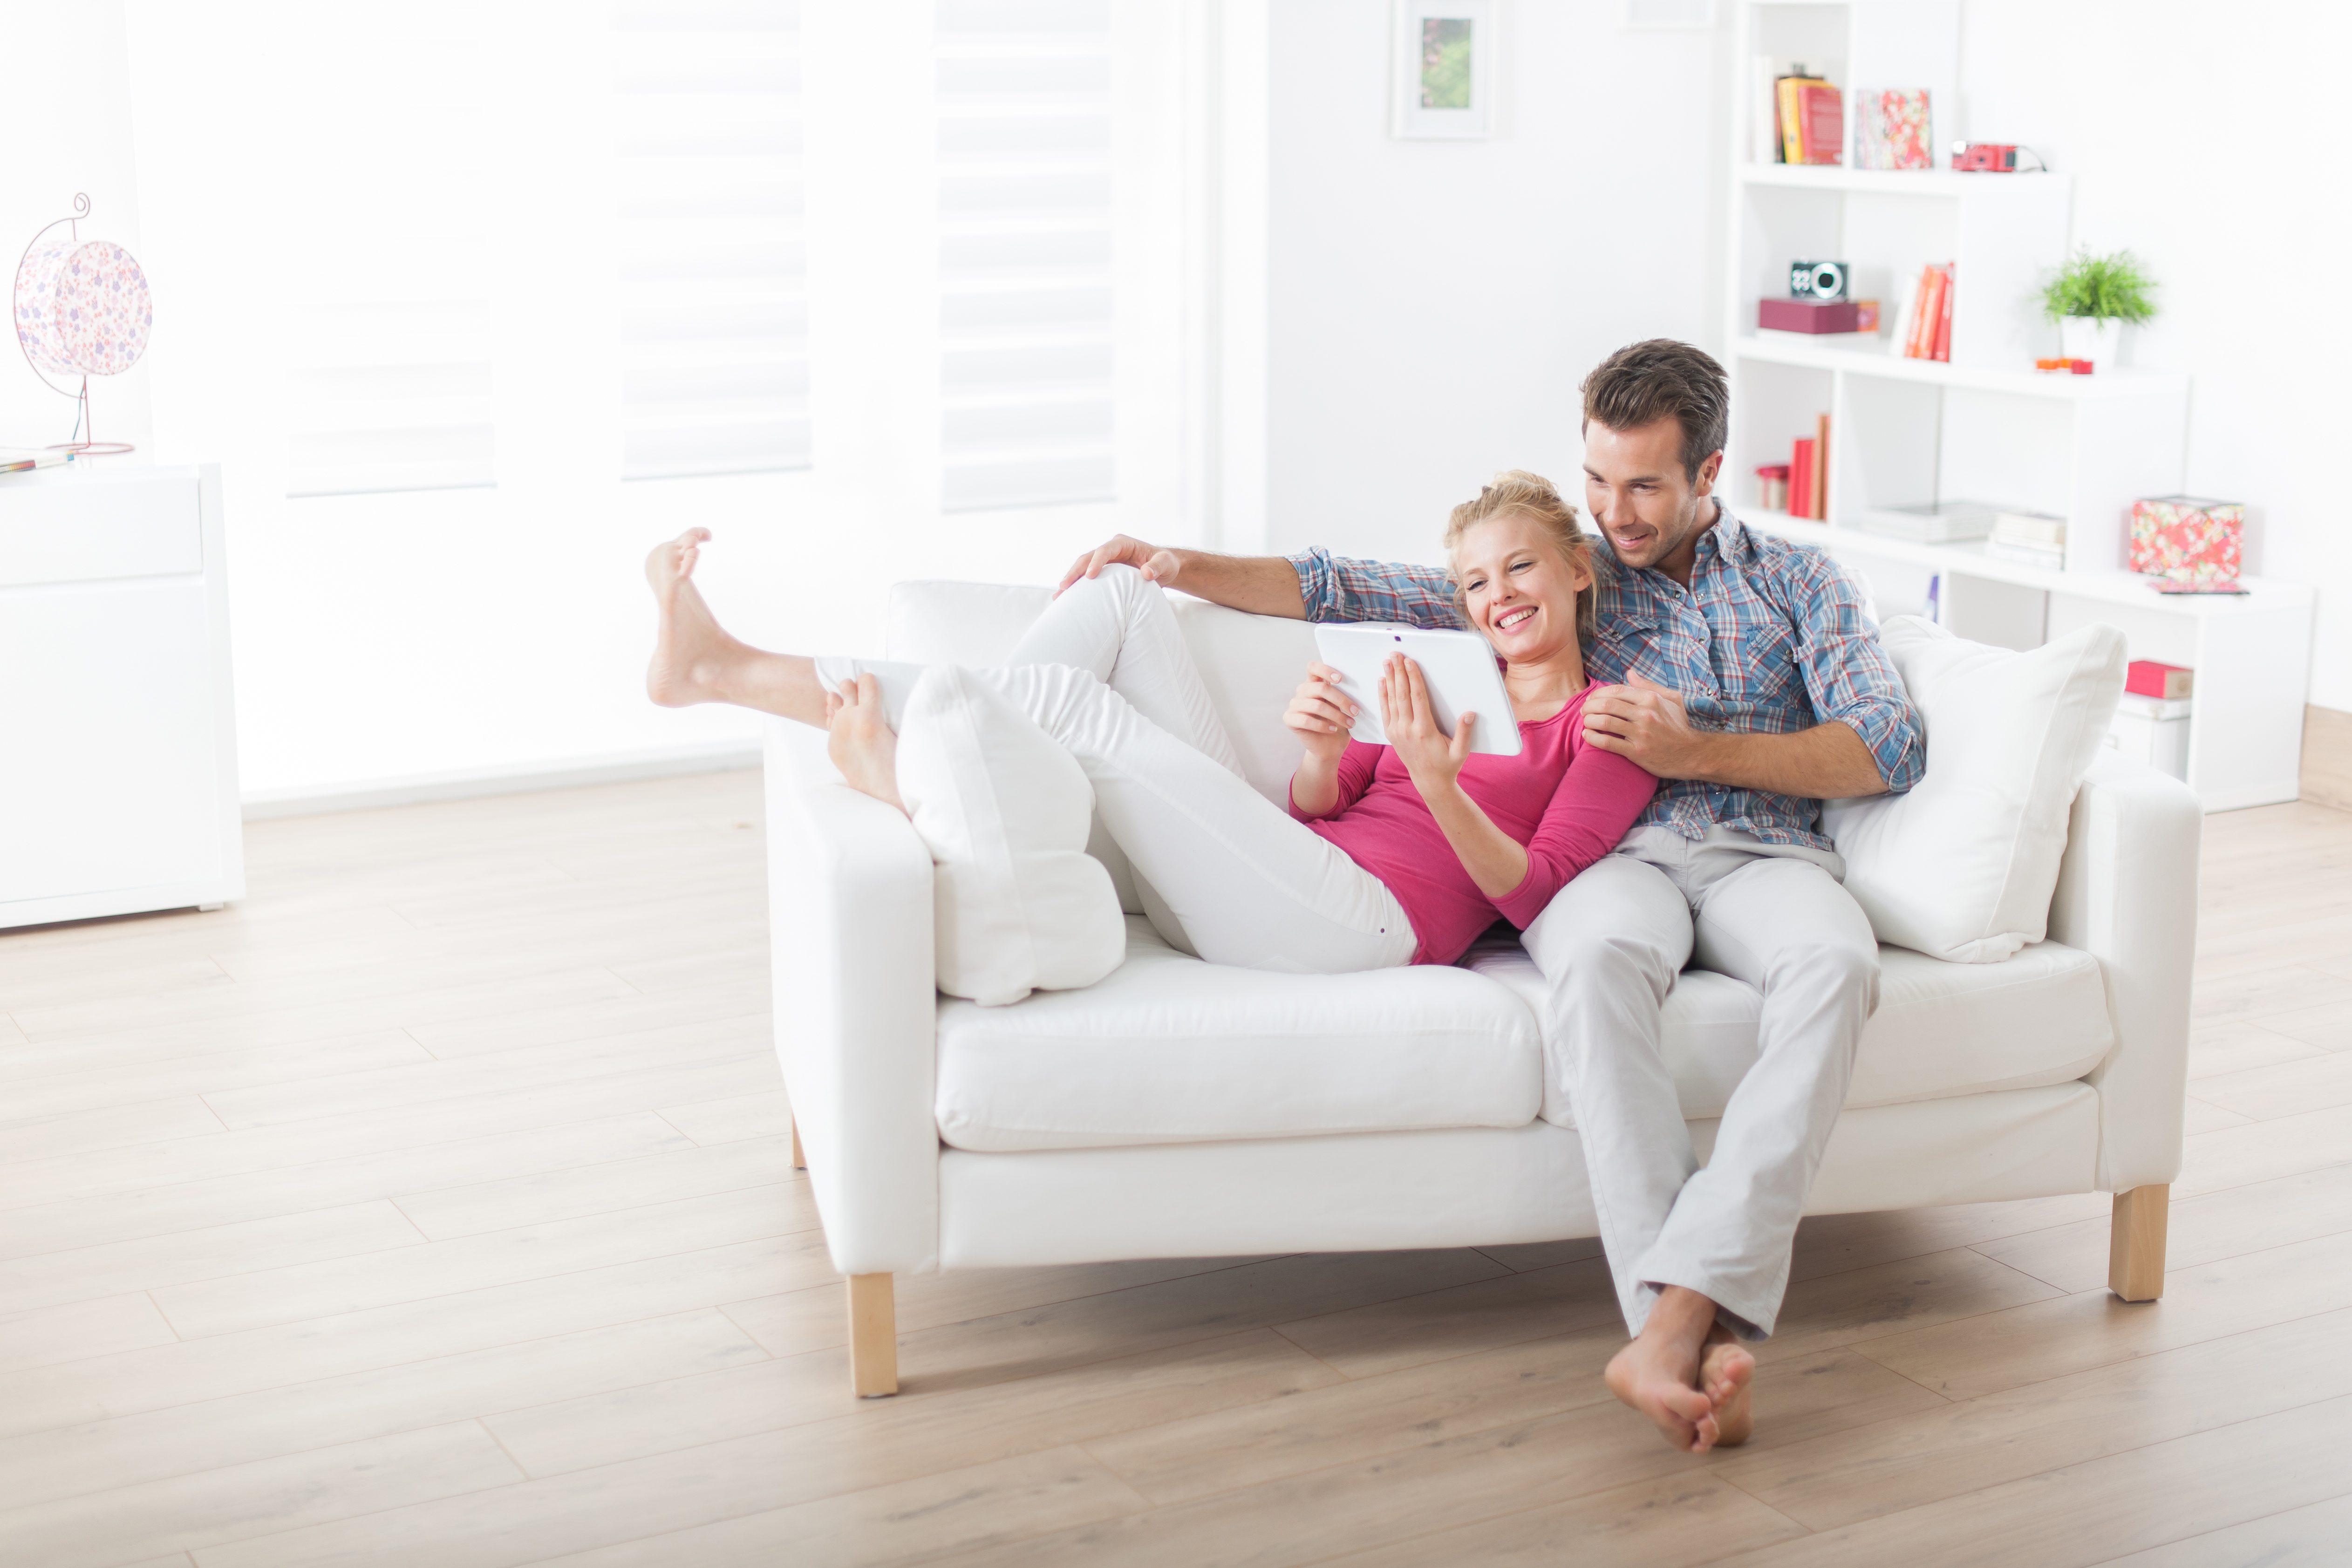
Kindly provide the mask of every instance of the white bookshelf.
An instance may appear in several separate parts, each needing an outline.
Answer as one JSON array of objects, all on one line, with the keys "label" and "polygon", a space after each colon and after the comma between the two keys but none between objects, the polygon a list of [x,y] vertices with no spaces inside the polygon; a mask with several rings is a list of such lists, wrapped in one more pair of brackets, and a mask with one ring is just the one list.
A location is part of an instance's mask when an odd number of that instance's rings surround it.
[{"label": "white bookshelf", "polygon": [[[2245,597],[2163,596],[2126,570],[2130,501],[2182,490],[2189,378],[2111,365],[2087,376],[2037,373],[2033,359],[2058,353],[2057,331],[2040,315],[2039,287],[2070,250],[2073,184],[2064,173],[1971,174],[1786,165],[1755,159],[1756,59],[1800,60],[1843,89],[1927,88],[1937,159],[1971,132],[1958,95],[1958,0],[1744,0],[1737,6],[1725,318],[1733,411],[1725,482],[1732,509],[1748,522],[1821,547],[1865,578],[1884,615],[1936,610],[1959,636],[2023,648],[2096,620],[2124,630],[2131,654],[2197,669],[2188,781],[2210,810],[2294,799],[2311,637],[2312,591],[2303,584],[2251,580]],[[1994,559],[1979,544],[1914,545],[1853,526],[1872,507],[1967,500],[2067,518],[2068,543],[2063,572]],[[1813,336],[1759,330],[1759,300],[1783,296],[1793,259],[1842,259],[1852,265],[1855,296],[1881,301],[1882,333]],[[1790,519],[1760,507],[1754,468],[1788,460],[1794,439],[1813,435],[1820,413],[1831,416],[1827,521]],[[1905,359],[1892,332],[1905,285],[1932,261],[1957,266],[1950,362]]]}]

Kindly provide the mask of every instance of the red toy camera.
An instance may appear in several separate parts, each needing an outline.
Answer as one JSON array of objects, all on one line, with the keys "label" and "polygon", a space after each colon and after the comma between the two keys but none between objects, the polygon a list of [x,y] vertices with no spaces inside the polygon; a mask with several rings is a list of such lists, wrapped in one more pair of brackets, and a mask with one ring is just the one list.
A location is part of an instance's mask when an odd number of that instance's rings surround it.
[{"label": "red toy camera", "polygon": [[1979,142],[1954,142],[1950,166],[1956,171],[1977,172],[2018,172],[2018,148],[2016,144]]}]

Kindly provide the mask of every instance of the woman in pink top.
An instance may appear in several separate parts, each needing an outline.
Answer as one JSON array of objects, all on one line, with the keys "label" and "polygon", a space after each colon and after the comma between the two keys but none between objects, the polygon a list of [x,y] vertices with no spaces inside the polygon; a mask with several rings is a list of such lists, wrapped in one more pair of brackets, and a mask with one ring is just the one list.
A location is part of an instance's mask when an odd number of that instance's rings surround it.
[{"label": "woman in pink top", "polygon": [[[1021,638],[1006,665],[977,672],[1077,759],[1093,787],[1096,813],[1137,871],[1144,909],[1166,940],[1211,962],[1279,971],[1330,973],[1455,960],[1498,913],[1524,926],[1563,882],[1612,849],[1648,801],[1656,781],[1621,755],[1584,747],[1577,713],[1587,688],[1579,637],[1591,632],[1595,567],[1574,512],[1543,479],[1513,472],[1455,510],[1446,536],[1467,616],[1496,648],[1525,744],[1519,756],[1469,755],[1473,714],[1450,737],[1435,724],[1419,669],[1400,658],[1381,688],[1390,747],[1354,746],[1345,733],[1354,717],[1328,668],[1313,666],[1285,716],[1306,746],[1285,811],[1248,784],[1162,592],[1129,566],[1071,584]],[[852,785],[897,805],[894,733],[921,667],[861,659],[812,658],[751,648],[720,629],[689,580],[708,532],[697,528],[656,550],[646,564],[663,615],[648,689],[664,704],[729,701],[831,729],[833,756]]]},{"label": "woman in pink top", "polygon": [[1524,930],[1565,882],[1613,848],[1650,800],[1657,780],[1623,756],[1586,745],[1579,715],[1590,690],[1580,643],[1592,631],[1594,565],[1576,513],[1543,479],[1512,471],[1454,510],[1444,537],[1465,618],[1495,647],[1523,744],[1516,757],[1469,752],[1477,716],[1465,712],[1450,738],[1436,725],[1422,674],[1410,659],[1394,655],[1380,692],[1387,746],[1350,741],[1354,707],[1337,689],[1338,671],[1314,665],[1284,716],[1306,748],[1290,786],[1290,811],[1384,883],[1402,904],[1419,940],[1413,962],[1453,963],[1498,915]]}]

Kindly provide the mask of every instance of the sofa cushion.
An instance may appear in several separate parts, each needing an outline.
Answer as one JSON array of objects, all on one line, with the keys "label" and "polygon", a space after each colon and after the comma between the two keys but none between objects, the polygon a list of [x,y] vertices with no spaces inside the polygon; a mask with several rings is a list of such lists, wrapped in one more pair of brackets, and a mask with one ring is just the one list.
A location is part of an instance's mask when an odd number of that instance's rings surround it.
[{"label": "sofa cushion", "polygon": [[2044,936],[2075,794],[2114,718],[2125,678],[2125,637],[2114,626],[2091,626],[2028,651],[2016,652],[1958,639],[1933,623],[1907,616],[1885,623],[1883,639],[1924,726],[1927,773],[1908,793],[1828,803],[1823,825],[1845,859],[1844,885],[1866,913],[1880,941],[1969,963],[2000,962]]},{"label": "sofa cushion", "polygon": [[1141,919],[1129,918],[1127,963],[1087,991],[1039,994],[1013,1006],[985,1009],[946,998],[940,1003],[936,1116],[942,1141],[962,1150],[1009,1151],[1286,1137],[1357,1131],[1528,1125],[1540,1104],[1541,1069],[1538,1033],[1529,1012],[1505,988],[1460,969],[1423,966],[1335,976],[1286,975],[1213,965],[1174,952]]},{"label": "sofa cushion", "polygon": [[[1962,964],[1937,960],[1905,949],[1882,946],[1880,1005],[1864,1032],[1844,1105],[1852,1109],[2063,1082],[2080,1078],[2105,1058],[2113,1040],[2100,967],[2090,953],[2044,941],[2000,963]],[[1758,1054],[1755,1031],[1762,997],[1754,988],[1721,974],[1692,969],[1680,975],[1664,1010],[1664,1047],[1686,1119],[1717,1118]],[[1540,974],[1519,944],[1489,938],[1472,949],[1464,965],[1505,985],[1539,1014],[1543,996]]]},{"label": "sofa cushion", "polygon": [[1092,788],[1076,761],[1001,691],[958,665],[933,665],[921,674],[907,701],[897,753],[898,784],[908,813],[934,861],[935,968],[939,990],[992,1006],[1017,1002],[1035,989],[1089,987],[1121,963],[1124,946],[1119,900],[1105,867],[1084,852],[1093,809]]}]

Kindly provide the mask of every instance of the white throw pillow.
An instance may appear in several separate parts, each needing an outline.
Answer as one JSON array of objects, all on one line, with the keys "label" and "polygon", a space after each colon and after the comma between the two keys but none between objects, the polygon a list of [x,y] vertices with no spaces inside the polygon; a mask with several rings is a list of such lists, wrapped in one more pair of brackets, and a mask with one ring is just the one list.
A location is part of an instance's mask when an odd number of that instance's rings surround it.
[{"label": "white throw pillow", "polygon": [[2113,720],[2125,682],[2125,637],[2112,626],[2092,626],[2023,653],[1968,642],[1921,618],[1906,616],[1885,622],[1883,638],[1923,724],[1928,764],[1920,784],[1905,795],[1829,802],[1823,827],[1846,860],[1845,882],[1882,941],[1958,963],[1997,963],[2044,937],[2074,795]]},{"label": "white throw pillow", "polygon": [[1085,853],[1093,807],[1092,789],[1076,759],[983,678],[956,666],[933,666],[919,678],[902,718],[897,759],[898,791],[934,861],[935,961],[938,989],[989,1006],[1018,1002],[1035,989],[1069,989],[1091,984],[1118,967],[1124,958],[1126,931],[1118,895],[1103,865]]}]

